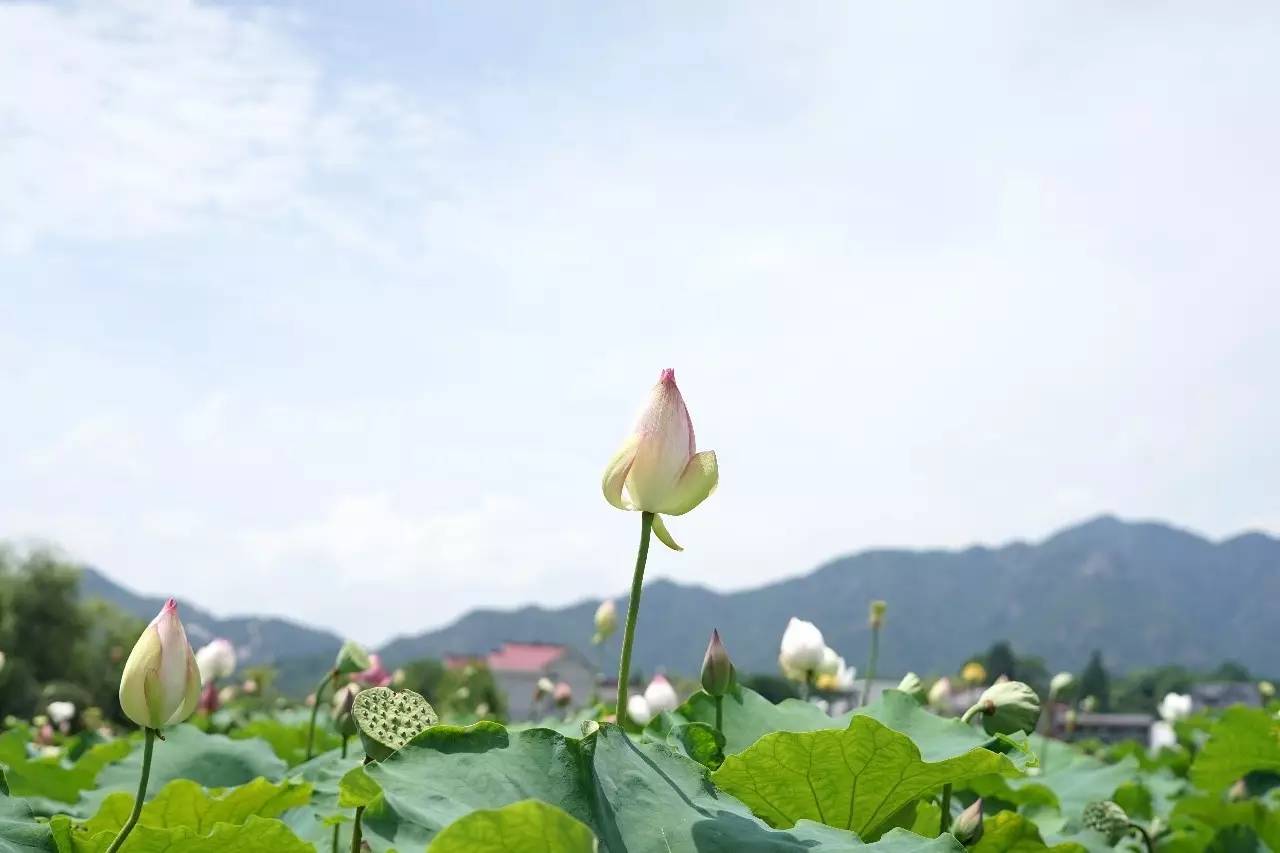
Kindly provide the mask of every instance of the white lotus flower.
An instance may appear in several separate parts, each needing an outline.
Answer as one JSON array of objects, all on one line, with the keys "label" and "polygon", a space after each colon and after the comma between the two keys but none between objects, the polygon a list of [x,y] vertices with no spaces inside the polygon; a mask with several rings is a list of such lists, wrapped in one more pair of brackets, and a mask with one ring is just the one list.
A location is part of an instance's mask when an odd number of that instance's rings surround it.
[{"label": "white lotus flower", "polygon": [[951,680],[947,677],[943,677],[935,681],[929,690],[927,697],[928,704],[932,707],[937,708],[941,708],[946,705],[951,696],[952,691]]},{"label": "white lotus flower", "polygon": [[651,716],[656,716],[660,713],[674,711],[679,705],[678,696],[670,683],[663,675],[659,674],[654,677],[643,693]]},{"label": "white lotus flower", "polygon": [[201,648],[195,653],[197,666],[200,672],[202,683],[206,684],[217,679],[230,677],[234,672],[237,661],[237,657],[234,647],[229,640],[222,638],[217,638]]},{"label": "white lotus flower", "polygon": [[1193,702],[1190,695],[1171,692],[1165,695],[1158,708],[1159,717],[1167,723],[1171,723],[1189,716],[1192,712]]},{"label": "white lotus flower", "polygon": [[74,718],[76,712],[76,708],[75,704],[69,701],[55,701],[48,704],[46,709],[49,717],[53,724],[60,726],[64,723],[68,722]]},{"label": "white lotus flower", "polygon": [[843,658],[836,653],[836,651],[829,646],[825,646],[823,650],[822,658],[818,665],[814,671],[817,676],[829,676],[834,677],[840,670],[844,663]]},{"label": "white lotus flower", "polygon": [[1153,754],[1164,748],[1173,748],[1177,746],[1177,739],[1171,723],[1162,720],[1152,723],[1149,732],[1149,749]]},{"label": "white lotus flower", "polygon": [[648,703],[643,695],[633,695],[629,697],[627,704],[626,714],[635,724],[643,727],[651,721],[654,715],[650,708]]},{"label": "white lotus flower", "polygon": [[1051,679],[1049,686],[1049,695],[1051,699],[1060,695],[1066,690],[1070,689],[1074,682],[1074,676],[1068,672],[1060,672]]},{"label": "white lotus flower", "polygon": [[827,647],[821,632],[813,623],[793,617],[792,616],[781,639],[779,662],[785,676],[794,680],[806,680],[821,666]]}]

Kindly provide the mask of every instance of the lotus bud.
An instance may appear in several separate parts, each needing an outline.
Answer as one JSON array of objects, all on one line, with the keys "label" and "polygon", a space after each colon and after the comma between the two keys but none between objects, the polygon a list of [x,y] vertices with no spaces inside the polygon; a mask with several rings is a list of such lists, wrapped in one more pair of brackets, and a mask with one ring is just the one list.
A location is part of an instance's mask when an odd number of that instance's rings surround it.
[{"label": "lotus bud", "polygon": [[356,697],[361,689],[359,685],[354,683],[348,683],[337,689],[332,698],[331,717],[335,729],[342,737],[350,737],[356,735],[359,729],[352,713]]},{"label": "lotus bud", "polygon": [[1171,723],[1189,716],[1193,709],[1193,701],[1190,695],[1171,692],[1165,695],[1158,708],[1159,716],[1166,722]]},{"label": "lotus bud", "polygon": [[658,539],[674,550],[681,550],[667,531],[660,515],[683,515],[697,506],[713,492],[718,482],[717,460],[714,451],[697,452],[693,428],[686,405],[676,384],[673,370],[665,369],[661,374],[630,435],[606,468],[602,486],[607,502],[620,509],[654,512],[653,530]]},{"label": "lotus bud", "polygon": [[474,712],[477,717],[486,717],[490,712],[490,705],[486,702],[481,702],[475,707]]},{"label": "lotus bud", "polygon": [[704,658],[701,671],[701,684],[705,692],[714,697],[722,697],[728,691],[733,679],[734,669],[728,653],[720,638],[717,630],[713,630]]},{"label": "lotus bud", "polygon": [[642,727],[648,724],[652,719],[654,715],[648,703],[643,695],[633,695],[628,698],[626,713],[627,717],[637,725]]},{"label": "lotus bud", "polygon": [[571,685],[564,681],[560,681],[555,686],[552,694],[554,703],[558,707],[563,708],[568,706],[572,700],[572,690]]},{"label": "lotus bud", "polygon": [[[1274,697],[1276,692],[1276,687],[1270,680],[1263,680],[1258,683],[1258,692],[1264,701],[1268,701]],[[0,652],[0,668],[3,668],[3,656]]]},{"label": "lotus bud", "polygon": [[225,705],[235,700],[239,694],[238,688],[234,685],[228,685],[219,691],[218,699],[220,705]]},{"label": "lotus bud", "polygon": [[349,675],[356,674],[369,669],[371,665],[370,656],[363,647],[353,641],[344,642],[337,655],[334,666],[334,670],[341,675]]},{"label": "lotus bud", "polygon": [[68,723],[75,717],[76,711],[76,707],[74,703],[69,701],[55,701],[49,703],[46,708],[49,717],[54,725],[60,727]]},{"label": "lotus bud", "polygon": [[974,845],[982,838],[984,829],[983,822],[982,799],[979,798],[961,812],[954,820],[951,827],[951,832],[960,843],[966,846]]},{"label": "lotus bud", "polygon": [[1076,728],[1078,721],[1078,714],[1075,708],[1068,708],[1064,716],[1064,722],[1067,735],[1073,734]]},{"label": "lotus bud", "polygon": [[963,717],[966,722],[976,713],[981,713],[983,726],[988,734],[1013,734],[1019,731],[1029,733],[1034,731],[1040,715],[1041,708],[1039,698],[1032,688],[1022,682],[1010,681],[990,686],[982,693],[977,702]]},{"label": "lotus bud", "polygon": [[244,693],[248,695],[252,695],[258,693],[259,685],[256,679],[250,678],[244,681],[241,688]]},{"label": "lotus bud", "polygon": [[917,698],[923,693],[923,683],[917,674],[913,672],[908,672],[902,679],[897,687],[899,691],[909,694]]},{"label": "lotus bud", "polygon": [[549,696],[554,692],[554,682],[549,678],[544,676],[538,679],[535,685],[535,692],[534,694],[535,702]]},{"label": "lotus bud", "polygon": [[1080,711],[1084,713],[1092,713],[1098,708],[1098,700],[1096,696],[1090,695],[1082,699],[1080,703]]},{"label": "lotus bud", "polygon": [[644,698],[648,706],[651,715],[656,717],[659,713],[674,711],[679,705],[678,696],[669,681],[663,675],[659,674],[654,677],[644,692]]},{"label": "lotus bud", "polygon": [[887,609],[887,603],[882,600],[874,600],[870,603],[869,610],[869,625],[871,629],[878,630],[882,627]]},{"label": "lotus bud", "polygon": [[821,631],[812,623],[792,616],[782,637],[779,661],[784,673],[796,680],[805,680],[822,665],[826,647]]},{"label": "lotus bud", "polygon": [[120,684],[119,699],[123,712],[139,726],[156,730],[186,720],[195,710],[199,701],[201,682],[194,655],[177,612],[176,600],[170,598],[160,612],[144,631],[126,660]]},{"label": "lotus bud", "polygon": [[368,657],[369,667],[353,675],[354,680],[367,687],[386,687],[391,683],[392,677],[383,666],[379,655],[371,653]]},{"label": "lotus bud", "polygon": [[941,677],[935,681],[929,690],[927,698],[928,704],[932,707],[939,709],[945,707],[951,695],[952,687],[950,679],[946,677]]},{"label": "lotus bud", "polygon": [[1049,686],[1049,696],[1052,701],[1071,689],[1074,683],[1074,676],[1068,672],[1060,672],[1051,679]]},{"label": "lotus bud", "polygon": [[196,652],[196,661],[203,682],[208,683],[220,678],[226,678],[231,676],[235,669],[237,659],[234,647],[229,641],[223,638],[216,638]]},{"label": "lotus bud", "polygon": [[[219,700],[219,690],[216,684],[212,681],[208,681],[203,686],[200,697],[198,706],[198,710],[207,715],[212,714],[217,711],[220,705]],[[197,663],[199,663],[198,658],[197,654]]]},{"label": "lotus bud", "polygon": [[607,599],[600,604],[595,613],[594,620],[595,634],[593,638],[593,643],[598,645],[605,642],[616,631],[618,620],[616,606],[612,599]]},{"label": "lotus bud", "polygon": [[962,668],[961,675],[962,679],[967,683],[973,685],[981,684],[985,682],[987,678],[987,673],[985,668],[979,661],[970,661]]},{"label": "lotus bud", "polygon": [[1238,802],[1249,798],[1248,787],[1243,777],[1235,781],[1229,789],[1227,793],[1227,800],[1231,802]]},{"label": "lotus bud", "polygon": [[1130,823],[1128,816],[1122,807],[1111,801],[1090,802],[1084,809],[1082,817],[1083,824],[1086,828],[1095,830],[1104,836],[1109,844],[1113,846],[1119,842],[1128,832]]},{"label": "lotus bud", "polygon": [[402,687],[406,681],[407,677],[406,669],[398,668],[393,671],[391,678],[391,684],[397,687]]}]

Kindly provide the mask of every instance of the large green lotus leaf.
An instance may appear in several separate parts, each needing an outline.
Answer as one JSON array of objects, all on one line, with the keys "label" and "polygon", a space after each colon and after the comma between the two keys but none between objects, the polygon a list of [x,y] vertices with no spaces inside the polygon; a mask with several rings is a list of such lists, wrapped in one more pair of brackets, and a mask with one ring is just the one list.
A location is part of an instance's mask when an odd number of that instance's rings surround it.
[{"label": "large green lotus leaf", "polygon": [[57,848],[50,828],[46,825],[37,822],[30,806],[21,800],[0,796],[0,853],[57,853]]},{"label": "large green lotus leaf", "polygon": [[975,726],[962,723],[957,719],[941,717],[925,709],[910,694],[896,690],[887,690],[879,700],[853,712],[858,716],[869,716],[885,726],[910,738],[919,749],[924,761],[938,762],[964,754],[977,747],[985,747],[993,751],[1008,753],[1011,761],[1018,767],[1023,767],[1030,763],[1030,744],[1024,739],[1017,740],[993,738]]},{"label": "large green lotus leaf", "polygon": [[496,809],[475,811],[446,827],[429,846],[429,853],[509,853],[514,850],[523,853],[594,853],[596,848],[594,836],[588,827],[555,806],[535,800],[525,800]]},{"label": "large green lotus leaf", "polygon": [[[744,804],[712,786],[705,768],[661,743],[633,741],[615,725],[605,725],[582,741],[539,728],[512,733],[494,723],[480,723],[465,729],[445,725],[430,728],[389,760],[347,773],[341,792],[347,804],[367,804],[364,835],[375,851],[423,849],[446,826],[476,810],[498,808],[530,798],[553,804],[591,829],[605,852],[626,853],[829,853],[866,849],[852,833],[803,821],[788,832],[772,829],[756,818]],[[954,839],[924,839],[906,832],[889,835],[874,849],[956,851]]]},{"label": "large green lotus leaf", "polygon": [[[189,779],[204,787],[218,788],[239,786],[260,777],[275,782],[283,777],[286,767],[265,741],[258,739],[236,741],[221,735],[207,734],[190,725],[181,725],[164,731],[166,741],[155,743],[149,790],[159,790],[174,779]],[[142,746],[139,741],[127,758],[104,769],[98,776],[96,790],[90,791],[68,812],[79,817],[86,817],[97,812],[105,798],[115,792],[136,792],[141,770]]]},{"label": "large green lotus leaf", "polygon": [[[1117,789],[1126,783],[1141,782],[1141,773],[1135,760],[1130,756],[1115,764],[1107,764],[1096,758],[1077,752],[1066,744],[1055,742],[1050,746],[1043,766],[1031,769],[1026,776],[1011,778],[987,777],[971,781],[966,787],[985,798],[994,798],[1019,806],[1055,805],[1067,824],[1074,826],[1088,802],[1113,799]],[[1046,755],[1042,738],[1032,738],[1032,746],[1037,754]]]},{"label": "large green lotus leaf", "polygon": [[5,777],[12,796],[25,798],[37,813],[46,815],[61,811],[78,801],[83,792],[94,787],[97,776],[107,764],[124,759],[130,752],[131,746],[128,740],[117,740],[96,745],[84,752],[78,760],[68,766],[56,758],[28,760],[24,758],[8,762]]},{"label": "large green lotus leaf", "polygon": [[1207,793],[1218,793],[1249,773],[1257,771],[1280,773],[1280,721],[1259,708],[1230,707],[1212,727],[1207,741],[1196,756],[1190,768],[1190,778],[1193,784]]},{"label": "large green lotus leaf", "polygon": [[[833,718],[813,704],[790,698],[776,705],[748,688],[734,684],[723,698],[723,713],[722,728],[725,740],[724,753],[728,755],[742,752],[764,735],[777,731],[804,732],[825,729],[843,729],[848,725],[851,713]],[[715,722],[715,707],[713,698],[699,690],[669,715],[661,715],[650,724],[662,741],[671,729],[682,723],[702,722],[713,726]]]},{"label": "large green lotus leaf", "polygon": [[280,817],[300,838],[316,844],[319,849],[327,849],[321,845],[331,845],[335,822],[339,827],[339,850],[349,850],[350,844],[352,809],[339,806],[340,783],[344,775],[360,765],[356,750],[352,750],[350,757],[344,758],[336,751],[323,754],[293,769],[288,778],[305,782],[312,787],[312,794],[309,802],[284,814]]},{"label": "large green lotus leaf", "polygon": [[[307,804],[311,794],[311,785],[300,782],[273,783],[261,778],[242,786],[223,790],[208,790],[189,780],[174,780],[145,802],[138,825],[165,828],[187,827],[207,835],[217,823],[243,824],[252,816],[268,818],[278,817],[287,810]],[[96,814],[80,827],[91,836],[103,831],[118,832],[127,820],[134,805],[134,795],[118,792],[108,796]]]},{"label": "large green lotus leaf", "polygon": [[[307,738],[309,722],[291,723],[268,718],[257,718],[232,731],[229,736],[236,740],[260,738],[268,743],[276,755],[292,767],[307,761]],[[327,716],[317,722],[314,747],[316,754],[341,747],[341,737],[330,727]]]},{"label": "large green lotus leaf", "polygon": [[1017,774],[1021,772],[1007,756],[978,747],[939,762],[926,762],[911,739],[868,716],[856,716],[845,731],[778,732],[765,736],[745,752],[729,756],[712,777],[718,786],[747,803],[754,812],[774,827],[788,827],[804,819],[854,831],[863,838],[874,838],[887,827],[897,811],[911,801],[948,783],[957,783],[988,774]]},{"label": "large green lotus leaf", "polygon": [[1280,850],[1280,812],[1268,809],[1265,804],[1255,799],[1230,802],[1216,796],[1195,796],[1182,798],[1177,802],[1173,811],[1172,820],[1175,824],[1181,823],[1180,818],[1193,820],[1216,831],[1232,826],[1246,826],[1254,830],[1259,838],[1272,850]]},{"label": "large green lotus leaf", "polygon": [[[300,840],[281,821],[252,816],[242,824],[217,823],[206,834],[189,827],[163,827],[138,825],[130,834],[119,853],[251,853],[315,853],[316,847]],[[55,816],[50,823],[60,853],[104,853],[116,836],[115,831],[104,831],[91,834],[73,827],[68,816]]]}]

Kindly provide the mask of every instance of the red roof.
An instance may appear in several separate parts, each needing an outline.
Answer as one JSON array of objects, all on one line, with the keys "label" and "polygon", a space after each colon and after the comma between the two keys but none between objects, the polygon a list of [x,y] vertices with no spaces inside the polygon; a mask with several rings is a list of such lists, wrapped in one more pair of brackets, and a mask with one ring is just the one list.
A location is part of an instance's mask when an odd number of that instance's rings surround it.
[{"label": "red roof", "polygon": [[520,643],[504,642],[500,648],[490,653],[488,657],[488,667],[494,671],[513,671],[534,672],[541,671],[564,655],[568,649],[563,645],[544,643]]},{"label": "red roof", "polygon": [[468,655],[446,654],[444,657],[444,664],[447,669],[454,670],[460,670],[470,666],[477,666],[485,664],[485,658],[474,655]]}]

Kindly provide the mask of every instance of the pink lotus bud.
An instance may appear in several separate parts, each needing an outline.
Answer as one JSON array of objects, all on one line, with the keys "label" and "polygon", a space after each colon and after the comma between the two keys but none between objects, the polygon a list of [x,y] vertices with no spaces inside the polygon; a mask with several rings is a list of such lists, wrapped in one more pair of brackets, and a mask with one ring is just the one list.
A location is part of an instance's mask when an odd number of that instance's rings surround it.
[{"label": "pink lotus bud", "polygon": [[144,631],[126,661],[120,684],[119,698],[123,712],[137,724],[145,728],[157,729],[184,721],[195,711],[200,697],[201,680],[194,655],[177,612],[176,601],[171,598]]},{"label": "pink lotus bud", "polygon": [[674,711],[679,705],[679,699],[674,689],[668,680],[660,674],[654,677],[644,692],[644,697],[650,712],[654,716],[664,712]]},{"label": "pink lotus bud", "polygon": [[566,681],[561,681],[554,685],[553,694],[553,701],[559,707],[566,707],[572,700],[572,688]]},{"label": "pink lotus bud", "polygon": [[201,693],[198,707],[201,712],[207,714],[211,714],[218,710],[220,703],[218,686],[211,680],[205,683]]},{"label": "pink lotus bud", "polygon": [[379,655],[372,653],[369,657],[370,667],[365,670],[354,675],[353,680],[367,687],[384,687],[392,683],[392,678],[383,665]]},{"label": "pink lotus bud", "polygon": [[714,629],[704,657],[701,673],[701,683],[705,692],[714,697],[722,697],[728,690],[733,680],[733,666],[727,651],[721,640],[717,630]]},{"label": "pink lotus bud", "polygon": [[[714,451],[697,452],[693,428],[686,406],[675,381],[673,369],[665,369],[661,374],[631,434],[607,467],[603,479],[603,492],[608,502],[619,509],[644,511],[668,515],[683,515],[697,506],[713,492],[718,482],[718,467]],[[669,547],[680,550],[667,532],[660,518],[654,517],[654,534]]]}]

